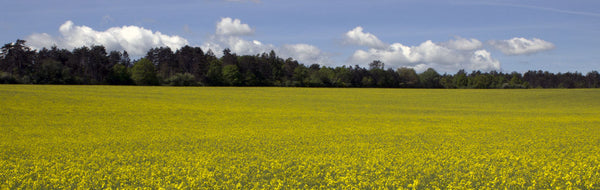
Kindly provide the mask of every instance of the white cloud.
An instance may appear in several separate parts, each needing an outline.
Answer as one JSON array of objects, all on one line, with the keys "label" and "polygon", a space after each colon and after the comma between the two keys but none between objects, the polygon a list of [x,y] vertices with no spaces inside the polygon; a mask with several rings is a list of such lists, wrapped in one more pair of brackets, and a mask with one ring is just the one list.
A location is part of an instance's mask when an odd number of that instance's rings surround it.
[{"label": "white cloud", "polygon": [[238,19],[224,18],[216,25],[216,34],[211,36],[209,40],[202,45],[201,48],[207,50],[211,50],[218,56],[222,56],[222,49],[229,48],[234,53],[241,55],[254,55],[272,51],[273,50],[282,58],[292,57],[302,63],[309,64],[317,63],[318,64],[326,64],[330,63],[329,57],[318,48],[314,46],[306,44],[285,44],[280,47],[270,44],[266,44],[257,40],[246,40],[240,36],[250,34],[254,32],[249,25],[240,23],[242,22]]},{"label": "white cloud", "polygon": [[57,41],[50,35],[46,33],[42,33],[40,34],[34,34],[27,37],[26,38],[27,44],[33,48],[36,49],[40,49],[44,47],[51,47],[54,45],[58,46]]},{"label": "white cloud", "polygon": [[491,57],[491,53],[486,50],[478,50],[474,52],[473,51],[472,57],[471,55],[469,69],[474,70],[482,70],[486,71],[492,70],[496,70],[500,68],[500,62],[497,60]]},{"label": "white cloud", "polygon": [[499,50],[503,53],[507,55],[516,55],[531,54],[544,51],[550,50],[555,48],[555,45],[549,42],[537,38],[529,39],[516,37],[508,40],[495,40],[489,41],[489,44]]},{"label": "white cloud", "polygon": [[326,64],[330,62],[328,56],[315,46],[310,45],[306,44],[287,44],[280,48],[280,53],[285,57],[291,57],[300,61],[308,65],[317,63],[318,64]]},{"label": "white cloud", "polygon": [[444,45],[448,47],[448,48],[460,50],[473,50],[478,49],[482,47],[482,42],[478,40],[473,38],[469,39],[463,38],[458,36],[453,40],[449,40],[448,42],[442,43]]},{"label": "white cloud", "polygon": [[97,45],[103,45],[109,50],[115,50],[120,51],[124,50],[128,51],[130,55],[137,56],[143,56],[150,48],[167,46],[173,49],[177,49],[187,44],[187,40],[181,37],[175,35],[173,36],[165,35],[157,31],[156,32],[136,26],[127,26],[110,28],[105,31],[98,31],[86,26],[77,26],[71,21],[67,21],[59,27],[60,37],[54,37],[46,33],[29,35],[26,39],[29,45],[37,49],[48,47],[55,45],[60,48],[72,49],[77,47]]},{"label": "white cloud", "polygon": [[345,42],[349,44],[359,45],[363,46],[367,46],[373,48],[385,48],[387,45],[380,40],[374,35],[370,33],[367,33],[363,32],[363,28],[360,26],[357,27],[349,31],[345,34]]},{"label": "white cloud", "polygon": [[200,47],[207,50],[211,48],[217,56],[222,56],[222,49],[229,48],[233,52],[240,55],[253,55],[271,51],[276,47],[270,44],[264,44],[257,40],[246,40],[240,37],[236,36],[224,36],[214,35],[206,42]]},{"label": "white cloud", "polygon": [[464,57],[458,52],[452,49],[436,44],[429,40],[422,43],[418,46],[412,48],[412,54],[411,60],[426,62],[431,63],[441,63],[445,62],[452,63],[460,62],[464,61]]},{"label": "white cloud", "polygon": [[482,70],[487,71],[500,69],[500,62],[492,57],[488,51],[484,50],[476,50],[481,47],[481,42],[476,39],[468,39],[457,37],[456,39],[445,42],[435,43],[429,40],[422,43],[417,46],[407,46],[400,43],[394,43],[384,48],[376,48],[372,47],[367,50],[357,50],[350,58],[350,62],[357,64],[366,64],[374,60],[381,60],[388,66],[393,68],[404,67],[409,67],[421,72],[430,67],[442,72],[454,72],[460,69]]},{"label": "white cloud", "polygon": [[222,56],[222,49],[228,48],[233,52],[240,55],[254,55],[272,51],[273,50],[279,55],[277,56],[284,58],[291,57],[302,63],[309,64],[317,63],[318,64],[329,64],[330,62],[327,54],[323,53],[320,49],[315,46],[304,44],[285,44],[280,47],[278,47],[272,44],[265,44],[257,40],[246,40],[236,36],[213,36],[210,40],[201,46],[202,49],[211,50],[218,56]]},{"label": "white cloud", "polygon": [[240,19],[234,19],[227,17],[226,18],[222,18],[220,22],[217,23],[216,28],[216,35],[232,36],[249,35],[254,33],[254,30],[247,24],[242,24]]}]

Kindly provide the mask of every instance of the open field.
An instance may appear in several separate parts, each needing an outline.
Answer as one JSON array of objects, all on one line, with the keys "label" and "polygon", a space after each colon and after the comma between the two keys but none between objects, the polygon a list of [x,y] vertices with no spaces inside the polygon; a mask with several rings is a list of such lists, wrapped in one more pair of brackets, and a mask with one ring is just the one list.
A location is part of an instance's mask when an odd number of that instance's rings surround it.
[{"label": "open field", "polygon": [[21,187],[62,189],[81,188],[125,188],[138,187],[234,189],[265,188],[396,188],[438,189],[561,188],[600,189],[600,90],[432,90],[410,89],[326,89],[304,88],[207,88],[79,86],[0,85],[0,189]]}]

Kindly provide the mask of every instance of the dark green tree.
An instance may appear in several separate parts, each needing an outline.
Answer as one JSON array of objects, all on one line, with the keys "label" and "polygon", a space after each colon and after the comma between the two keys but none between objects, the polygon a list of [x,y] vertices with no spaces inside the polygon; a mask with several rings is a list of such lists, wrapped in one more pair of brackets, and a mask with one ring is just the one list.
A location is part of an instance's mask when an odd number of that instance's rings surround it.
[{"label": "dark green tree", "polygon": [[[369,85],[364,85],[363,82],[366,81],[368,82],[368,80],[362,80],[366,78],[368,79],[370,77],[369,72],[367,69],[360,67],[357,65],[355,65],[351,70],[352,75],[351,79],[353,88],[354,87],[364,87]],[[371,80],[372,82],[372,79]]]},{"label": "dark green tree", "polygon": [[90,50],[90,55],[88,64],[84,65],[85,69],[85,74],[90,77],[92,84],[99,84],[103,82],[105,77],[109,74],[112,65],[109,65],[109,61],[107,53],[105,47],[100,45],[93,46]]},{"label": "dark green tree", "polygon": [[455,88],[468,88],[468,81],[467,74],[464,69],[461,69],[455,74],[453,78]]},{"label": "dark green tree", "polygon": [[280,58],[276,55],[275,51],[271,50],[269,54],[268,61],[268,65],[269,65],[271,69],[270,73],[271,73],[270,83],[272,83],[279,86],[283,83],[282,79],[284,75],[283,67],[284,63],[284,60]]},{"label": "dark green tree", "polygon": [[516,72],[514,72],[511,74],[512,76],[509,82],[507,87],[504,88],[523,88],[523,82],[521,78],[522,78],[521,74]]},{"label": "dark green tree", "polygon": [[405,88],[414,88],[418,86],[419,84],[419,76],[414,69],[410,68],[403,67],[399,68],[398,68],[397,72],[399,76],[399,86]]},{"label": "dark green tree", "polygon": [[18,39],[15,43],[6,44],[1,48],[0,55],[0,70],[11,74],[15,76],[25,76],[31,73],[33,66],[33,62],[36,52],[24,44],[27,41]]},{"label": "dark green tree", "polygon": [[384,70],[384,68],[385,64],[381,61],[379,60],[375,60],[370,63],[369,64],[369,70],[378,69]]},{"label": "dark green tree", "polygon": [[318,70],[309,70],[309,85],[315,87],[330,87],[333,85],[334,75],[334,70],[328,67],[322,67]]},{"label": "dark green tree", "polygon": [[451,89],[456,88],[454,81],[454,77],[451,75],[445,73],[445,74],[440,77],[440,83],[441,87]]},{"label": "dark green tree", "polygon": [[348,87],[352,86],[352,71],[351,67],[341,66],[343,67],[336,67],[334,71],[334,75],[335,75],[333,82],[333,85],[337,87]]},{"label": "dark green tree", "polygon": [[368,86],[384,87],[385,80],[386,80],[384,68],[384,63],[379,60],[375,60],[370,63],[369,64],[369,77],[367,77],[367,82],[368,80],[369,79],[373,79],[372,80]]},{"label": "dark green tree", "polygon": [[492,75],[487,74],[483,73],[485,74],[476,74],[471,76],[472,81],[471,83],[471,87],[481,89],[492,88],[492,86],[494,78]]},{"label": "dark green tree", "polygon": [[223,76],[224,82],[226,85],[235,86],[239,86],[243,84],[242,76],[237,66],[235,65],[227,65],[223,67]]},{"label": "dark green tree", "polygon": [[206,84],[212,86],[219,86],[223,85],[224,80],[223,82],[222,64],[220,60],[215,60],[211,61],[207,75]]},{"label": "dark green tree", "polygon": [[117,51],[110,51],[110,53],[108,55],[108,67],[111,68],[115,65],[117,64],[121,64],[122,62],[123,54],[121,52]]},{"label": "dark green tree", "polygon": [[0,84],[18,84],[19,82],[16,77],[15,77],[11,74],[6,72],[0,71]]},{"label": "dark green tree", "polygon": [[135,84],[140,85],[159,85],[159,81],[157,75],[154,64],[149,60],[145,58],[142,58],[134,64],[132,68],[131,77],[135,83]]},{"label": "dark green tree", "polygon": [[186,73],[193,73],[200,70],[204,70],[207,69],[202,67],[208,67],[204,53],[201,48],[197,47],[191,47],[186,45],[180,49],[175,52],[175,55],[176,59],[179,69],[176,69],[181,72]]},{"label": "dark green tree", "polygon": [[372,77],[368,75],[365,76],[364,75],[361,81],[362,87],[374,87],[375,85],[375,83]]},{"label": "dark green tree", "polygon": [[75,83],[80,84],[90,84],[91,76],[87,75],[86,68],[89,68],[90,62],[89,64],[90,60],[91,53],[89,48],[85,46],[82,47],[73,49],[72,53],[66,65],[71,69],[72,74],[75,78]]},{"label": "dark green tree", "polygon": [[145,58],[149,60],[157,69],[157,73],[159,78],[166,79],[173,75],[177,73],[181,73],[182,72],[175,58],[173,51],[168,47],[162,47],[158,48],[153,48],[148,51]]},{"label": "dark green tree", "polygon": [[72,50],[59,49],[55,46],[49,49],[43,48],[37,51],[26,46],[24,40],[18,40],[14,43],[6,44],[0,50],[0,83],[76,84],[109,84],[118,85],[127,84],[150,85],[166,84],[171,85],[223,85],[246,86],[310,86],[333,87],[380,87],[471,88],[600,88],[600,74],[595,70],[584,75],[579,72],[553,73],[546,71],[529,71],[523,74],[515,72],[511,73],[474,71],[468,75],[463,69],[453,75],[441,75],[431,68],[419,75],[411,68],[385,69],[383,62],[375,60],[369,64],[368,69],[357,65],[353,67],[328,67],[317,64],[307,65],[301,64],[292,58],[282,59],[272,51],[254,55],[243,55],[239,56],[227,49],[223,51],[224,55],[218,59],[209,49],[205,54],[200,47],[185,46],[173,53],[168,46],[150,49],[145,58],[139,61],[133,67],[127,52],[110,51],[107,55],[105,46],[78,47]]},{"label": "dark green tree", "polygon": [[588,73],[587,73],[586,77],[587,87],[590,88],[599,88],[600,86],[600,73],[596,71],[592,71]]},{"label": "dark green tree", "polygon": [[420,81],[421,86],[424,88],[439,88],[441,87],[440,82],[440,77],[439,73],[432,68],[428,68],[427,70],[419,75]]},{"label": "dark green tree", "polygon": [[282,68],[282,78],[281,78],[283,87],[284,86],[293,86],[293,77],[295,68],[299,66],[299,64],[297,61],[292,58],[289,58],[285,60],[283,65]]},{"label": "dark green tree", "polygon": [[134,83],[130,72],[128,68],[123,63],[119,63],[114,65],[113,66],[109,74],[106,79],[107,83],[113,85],[133,85]]},{"label": "dark green tree", "polygon": [[168,85],[175,86],[194,86],[197,84],[195,79],[194,75],[193,75],[189,73],[176,73],[176,74],[167,79],[166,82]]},{"label": "dark green tree", "polygon": [[221,57],[221,61],[223,65],[237,65],[237,55],[234,53],[232,54],[230,49],[227,48],[223,50],[223,56]]},{"label": "dark green tree", "polygon": [[39,64],[41,65],[37,65],[36,71],[33,77],[35,82],[38,84],[63,84],[67,83],[70,79],[70,73],[69,68],[66,67],[59,62],[55,60],[51,59],[46,59]]},{"label": "dark green tree", "polygon": [[292,78],[293,80],[293,85],[296,86],[307,86],[309,83],[309,70],[306,66],[302,65],[298,65],[294,70],[294,73]]}]

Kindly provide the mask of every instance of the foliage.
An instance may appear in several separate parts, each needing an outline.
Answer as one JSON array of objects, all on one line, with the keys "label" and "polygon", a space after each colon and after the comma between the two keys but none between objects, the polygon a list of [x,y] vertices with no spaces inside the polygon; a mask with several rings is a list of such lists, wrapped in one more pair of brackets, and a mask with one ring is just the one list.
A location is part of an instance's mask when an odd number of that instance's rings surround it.
[{"label": "foliage", "polygon": [[[330,67],[317,64],[307,65],[302,64],[292,58],[282,59],[273,51],[255,55],[237,55],[229,49],[223,50],[223,55],[218,59],[210,49],[206,53],[199,47],[186,46],[174,51],[168,47],[159,47],[150,49],[143,58],[147,59],[153,66],[157,81],[145,85],[184,85],[173,80],[180,80],[184,73],[193,74],[193,81],[186,81],[190,85],[227,86],[288,86],[311,87],[368,87],[391,88],[596,88],[600,87],[600,75],[596,70],[585,74],[576,72],[559,73],[555,74],[544,71],[529,71],[525,73],[505,73],[493,71],[488,72],[474,71],[470,73],[460,70],[454,75],[445,73],[441,75],[431,67],[419,75],[413,68],[385,68],[385,63],[377,59],[367,64],[369,69],[358,66],[346,66]],[[123,85],[138,84],[131,81],[132,62],[127,52],[112,51],[107,53],[106,48],[100,45],[76,48],[71,51],[54,47],[37,51],[26,46],[24,40],[18,40],[14,43],[5,44],[0,51],[0,72],[5,73],[1,83],[68,84],[100,84]]]},{"label": "foliage", "polygon": [[397,73],[399,73],[400,79],[400,86],[406,88],[413,88],[418,86],[419,84],[419,77],[414,69],[402,67],[398,69]]},{"label": "foliage", "polygon": [[440,83],[440,77],[439,73],[432,68],[428,68],[427,70],[419,75],[420,83],[424,88],[440,88],[441,84]]},{"label": "foliage", "polygon": [[467,74],[464,69],[460,69],[453,77],[454,86],[453,84],[453,86],[457,88],[467,88],[468,86],[468,81]]},{"label": "foliage", "polygon": [[210,62],[210,65],[207,74],[206,83],[211,86],[218,86],[223,85],[223,72],[222,65],[221,61],[217,60],[214,60]]},{"label": "foliage", "polygon": [[382,61],[378,60],[375,60],[370,63],[369,64],[369,69],[372,70],[377,69],[384,70],[385,65]]},{"label": "foliage", "polygon": [[147,59],[146,60],[145,58],[140,60],[135,63],[134,64],[132,68],[132,73],[131,77],[136,84],[139,85],[158,85],[159,83],[157,75],[155,69],[154,65]]},{"label": "foliage", "polygon": [[243,83],[242,76],[240,72],[238,67],[235,65],[227,65],[223,67],[223,73],[222,75],[226,84],[232,86],[241,86]]},{"label": "foliage", "polygon": [[0,72],[0,84],[17,84],[18,82],[16,78],[11,74],[6,72]]},{"label": "foliage", "polygon": [[0,185],[0,189],[162,189],[436,189],[600,189],[600,111],[599,90],[449,90],[282,88],[183,88],[120,86],[76,86],[0,85]]},{"label": "foliage", "polygon": [[167,79],[166,83],[172,86],[194,86],[196,85],[196,81],[193,75],[189,73],[178,73]]},{"label": "foliage", "polygon": [[35,55],[35,51],[25,45],[26,40],[17,39],[15,43],[5,44],[0,50],[0,70],[9,73],[13,75],[22,75],[30,73],[32,69],[33,65],[33,59]]},{"label": "foliage", "polygon": [[129,70],[125,64],[121,63],[118,63],[113,66],[109,75],[108,75],[106,81],[107,79],[108,84],[115,85],[131,85],[135,83],[131,77],[131,74]]},{"label": "foliage", "polygon": [[73,80],[70,74],[70,70],[68,67],[64,67],[60,62],[53,60],[44,60],[37,68],[34,76],[36,83],[41,84],[68,84],[68,80],[69,81]]}]

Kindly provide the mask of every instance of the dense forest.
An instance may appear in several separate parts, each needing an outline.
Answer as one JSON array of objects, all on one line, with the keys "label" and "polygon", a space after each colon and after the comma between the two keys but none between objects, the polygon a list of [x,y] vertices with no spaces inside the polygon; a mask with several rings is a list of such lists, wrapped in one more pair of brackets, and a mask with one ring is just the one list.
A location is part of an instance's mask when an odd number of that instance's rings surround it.
[{"label": "dense forest", "polygon": [[493,71],[489,72],[473,71],[469,73],[461,70],[454,74],[441,74],[430,68],[420,74],[411,68],[386,69],[383,62],[375,60],[369,64],[369,68],[354,66],[326,67],[318,64],[304,65],[291,58],[282,59],[273,51],[256,55],[237,55],[228,49],[223,50],[223,56],[219,58],[210,50],[204,51],[198,47],[185,46],[175,51],[167,47],[150,48],[145,57],[132,61],[127,52],[111,51],[107,53],[106,48],[102,46],[82,47],[69,50],[53,47],[49,49],[34,50],[26,46],[24,40],[18,40],[14,43],[5,44],[0,50],[0,83],[19,84],[93,84],[122,85],[161,85],[184,86],[284,86],[307,87],[374,87],[397,88],[596,88],[600,87],[600,74],[595,70],[584,75],[578,72],[552,73],[545,71],[529,71],[522,74],[517,72],[507,73]]}]

